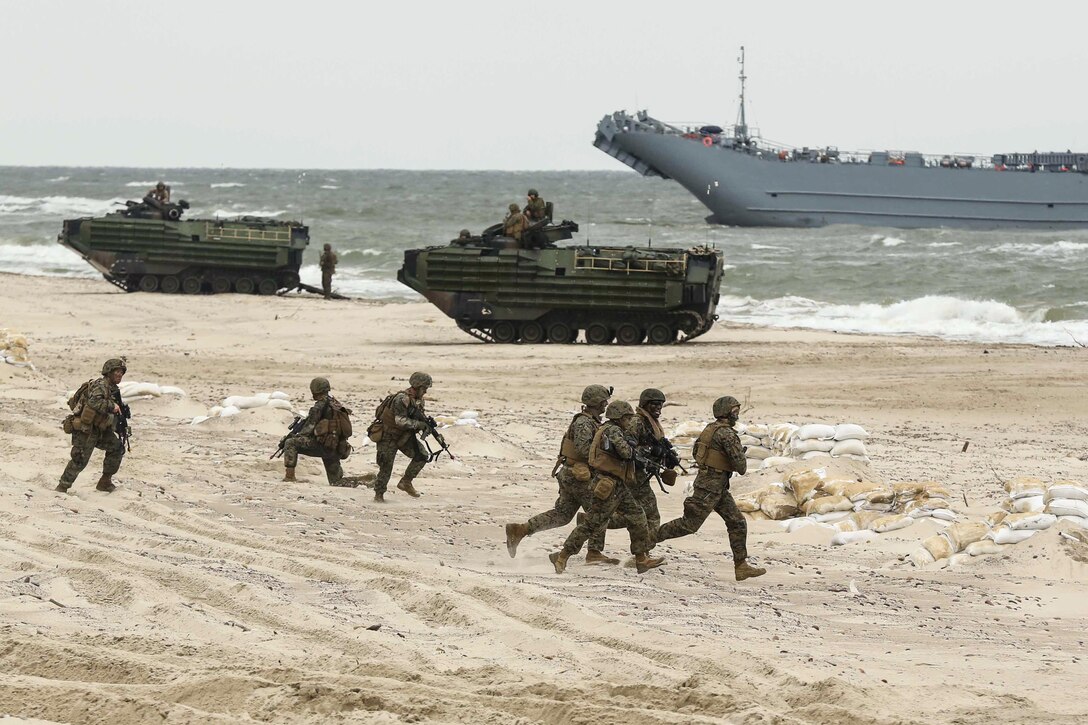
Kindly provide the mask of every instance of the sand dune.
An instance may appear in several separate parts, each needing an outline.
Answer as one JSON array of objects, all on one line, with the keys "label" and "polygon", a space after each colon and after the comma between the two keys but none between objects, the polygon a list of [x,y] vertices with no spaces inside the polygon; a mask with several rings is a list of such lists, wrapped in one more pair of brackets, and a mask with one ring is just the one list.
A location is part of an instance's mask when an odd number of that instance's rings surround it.
[{"label": "sand dune", "polygon": [[[546,559],[568,530],[526,538],[515,560],[506,554],[501,526],[548,508],[556,495],[549,474],[559,438],[586,383],[601,382],[629,399],[653,384],[680,405],[664,410],[669,422],[705,419],[713,398],[724,393],[751,400],[753,420],[860,422],[874,435],[868,442],[874,480],[938,480],[950,487],[963,514],[982,515],[1004,499],[1000,481],[1017,475],[1088,480],[1084,350],[1005,347],[719,327],[695,344],[663,348],[488,346],[468,338],[425,306],[273,298],[124,295],[92,281],[3,276],[0,324],[27,336],[36,370],[0,365],[0,710],[15,722],[142,723],[330,722],[591,723],[1084,722],[1088,715],[1084,689],[1088,546],[1050,529],[1000,554],[944,568],[914,568],[905,557],[942,525],[927,519],[867,542],[832,548],[828,531],[811,526],[788,534],[777,521],[752,522],[749,548],[768,576],[734,583],[724,528],[712,519],[698,535],[659,546],[668,564],[641,577],[628,567],[589,568],[577,560],[559,577]],[[451,427],[445,432],[458,460],[443,457],[417,480],[418,501],[393,490],[385,507],[372,503],[368,489],[329,488],[319,462],[303,458],[297,483],[282,483],[282,463],[268,460],[291,414],[262,408],[192,426],[190,420],[228,396],[278,388],[304,409],[309,378],[326,374],[363,429],[375,404],[417,368],[434,375],[432,413],[478,410],[481,427]],[[98,453],[67,497],[51,491],[66,461],[67,443],[59,427],[67,394],[115,354],[128,354],[130,377],[182,387],[189,397],[134,402],[135,437],[112,496],[93,491],[102,454]],[[373,472],[373,448],[358,440],[347,473]],[[682,490],[658,497],[666,520],[681,513]],[[627,533],[612,531],[606,549],[625,556]],[[764,484],[768,473],[738,479],[738,492]]]}]

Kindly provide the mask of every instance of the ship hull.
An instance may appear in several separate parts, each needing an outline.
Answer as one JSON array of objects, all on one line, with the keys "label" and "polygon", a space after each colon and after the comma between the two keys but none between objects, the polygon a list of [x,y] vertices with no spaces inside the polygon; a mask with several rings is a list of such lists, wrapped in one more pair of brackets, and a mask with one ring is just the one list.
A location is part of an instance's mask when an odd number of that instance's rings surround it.
[{"label": "ship hull", "polygon": [[768,151],[766,157],[678,134],[608,127],[608,116],[599,128],[595,145],[644,174],[676,180],[711,210],[707,222],[738,226],[816,227],[832,224],[853,224],[902,228],[1033,229],[1071,229],[1088,227],[1088,174],[1069,172],[1000,171],[990,168],[959,169],[936,166],[888,166],[863,163],[826,163],[780,160]]}]

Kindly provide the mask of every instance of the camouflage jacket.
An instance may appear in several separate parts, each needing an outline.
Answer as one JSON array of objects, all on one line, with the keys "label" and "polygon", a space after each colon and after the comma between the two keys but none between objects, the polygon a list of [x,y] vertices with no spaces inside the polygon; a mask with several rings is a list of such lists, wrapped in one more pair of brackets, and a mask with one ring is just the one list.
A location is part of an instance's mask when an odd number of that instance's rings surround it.
[{"label": "camouflage jacket", "polygon": [[602,446],[606,446],[610,448],[614,456],[624,460],[631,460],[634,456],[635,451],[634,448],[635,441],[629,434],[625,432],[621,426],[612,421],[608,421],[604,423],[601,434],[602,438]]},{"label": "camouflage jacket", "polygon": [[110,416],[114,415],[114,407],[116,403],[113,394],[120,389],[110,381],[107,377],[103,376],[90,382],[85,395],[84,404],[99,414]]},{"label": "camouflage jacket", "polygon": [[732,426],[722,424],[716,429],[711,440],[710,447],[722,452],[732,465],[734,472],[738,475],[745,475],[747,468],[747,461],[738,435]]},{"label": "camouflage jacket", "polygon": [[320,257],[319,266],[322,271],[334,271],[338,263],[338,257],[335,252],[331,251],[323,251]]},{"label": "camouflage jacket", "polygon": [[576,451],[584,460],[588,460],[590,452],[590,447],[597,430],[600,426],[600,419],[586,413],[579,413],[569,426],[568,434],[574,445]]},{"label": "camouflage jacket", "polygon": [[525,215],[530,219],[537,221],[544,219],[546,214],[546,205],[544,201],[538,197],[532,199],[527,202],[525,210]]},{"label": "camouflage jacket", "polygon": [[[391,404],[396,427],[401,429],[422,431],[427,429],[427,424],[419,419],[426,418],[426,414],[423,400],[412,398],[405,390],[394,396]],[[414,415],[412,410],[416,411]]]},{"label": "camouflage jacket", "polygon": [[528,225],[526,217],[521,213],[510,213],[504,221],[504,234],[517,240],[521,240],[523,232]]},{"label": "camouflage jacket", "polygon": [[[652,449],[664,438],[663,434],[659,435],[660,427],[655,431],[653,425],[648,418],[649,414],[639,407],[636,411],[638,418],[636,438],[636,446],[640,454],[647,457],[650,457]],[[640,476],[645,473],[639,465]],[[647,479],[650,474],[645,474]]]},{"label": "camouflage jacket", "polygon": [[333,413],[332,406],[329,404],[333,396],[325,395],[320,398],[316,399],[308,414],[302,427],[296,435],[301,436],[308,436],[313,435],[314,429],[319,421],[324,418],[331,418]]}]

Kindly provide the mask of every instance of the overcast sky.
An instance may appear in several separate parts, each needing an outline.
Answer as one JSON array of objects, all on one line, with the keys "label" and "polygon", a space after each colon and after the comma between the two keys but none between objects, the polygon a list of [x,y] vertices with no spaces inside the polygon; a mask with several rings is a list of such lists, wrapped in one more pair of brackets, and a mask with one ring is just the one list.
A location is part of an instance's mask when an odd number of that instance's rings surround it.
[{"label": "overcast sky", "polygon": [[624,169],[591,145],[597,120],[614,110],[644,108],[662,121],[732,123],[736,120],[738,46],[748,48],[749,124],[779,143],[859,149],[919,150],[929,153],[1088,149],[1088,96],[1081,83],[1088,64],[1085,5],[1072,2],[1017,3],[1011,8],[991,2],[632,2],[379,2],[187,0],[183,2],[0,0],[0,165],[60,165],[454,169]]}]

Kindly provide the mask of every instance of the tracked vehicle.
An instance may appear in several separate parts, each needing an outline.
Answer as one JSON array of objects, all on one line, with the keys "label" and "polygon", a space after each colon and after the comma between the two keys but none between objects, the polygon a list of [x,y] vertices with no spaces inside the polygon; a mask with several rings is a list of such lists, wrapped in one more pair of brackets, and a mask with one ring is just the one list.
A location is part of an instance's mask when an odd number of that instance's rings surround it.
[{"label": "tracked vehicle", "polygon": [[451,241],[449,245],[407,250],[397,279],[426,297],[468,333],[484,341],[506,343],[571,343],[583,335],[586,343],[663,344],[689,340],[707,332],[714,323],[723,271],[722,252],[704,247],[684,249],[583,246],[556,246],[556,242],[571,239],[578,226],[565,220],[559,224],[537,224],[521,243],[501,235],[501,224],[487,230],[481,236]]},{"label": "tracked vehicle", "polygon": [[295,222],[248,216],[228,219],[180,219],[188,203],[165,204],[146,197],[143,202],[127,202],[126,209],[100,217],[65,220],[57,242],[79,254],[110,282],[127,291],[134,291],[196,294],[233,292],[271,295],[281,289],[298,287],[303,253],[309,242],[308,227]]}]

